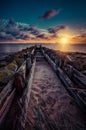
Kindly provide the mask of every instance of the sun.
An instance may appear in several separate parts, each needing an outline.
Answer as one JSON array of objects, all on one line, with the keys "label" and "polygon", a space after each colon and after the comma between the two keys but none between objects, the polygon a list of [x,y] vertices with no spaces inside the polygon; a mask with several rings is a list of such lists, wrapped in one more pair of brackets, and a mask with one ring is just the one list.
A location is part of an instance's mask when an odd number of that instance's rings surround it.
[{"label": "sun", "polygon": [[69,40],[68,38],[64,37],[60,39],[60,43],[64,45],[67,44],[68,44]]},{"label": "sun", "polygon": [[69,45],[69,40],[70,42],[69,37],[60,37],[59,42],[61,52],[62,51],[66,51]]}]

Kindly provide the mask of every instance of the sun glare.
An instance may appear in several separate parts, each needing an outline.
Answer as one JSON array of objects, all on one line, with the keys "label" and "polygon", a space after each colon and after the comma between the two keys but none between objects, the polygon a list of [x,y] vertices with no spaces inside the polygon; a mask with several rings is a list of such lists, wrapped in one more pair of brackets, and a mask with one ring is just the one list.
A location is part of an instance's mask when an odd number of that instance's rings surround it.
[{"label": "sun glare", "polygon": [[59,41],[60,45],[60,50],[63,51],[67,51],[67,49],[69,45],[69,40],[70,42],[69,37],[61,37]]},{"label": "sun glare", "polygon": [[62,43],[63,45],[68,44],[69,40],[68,38],[61,38],[60,41],[61,45]]}]

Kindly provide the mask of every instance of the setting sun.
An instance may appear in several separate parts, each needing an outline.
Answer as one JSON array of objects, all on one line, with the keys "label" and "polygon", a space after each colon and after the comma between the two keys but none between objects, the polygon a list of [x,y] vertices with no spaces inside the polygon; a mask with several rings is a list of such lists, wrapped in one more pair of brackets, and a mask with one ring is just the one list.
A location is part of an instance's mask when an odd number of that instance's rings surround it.
[{"label": "setting sun", "polygon": [[68,44],[69,40],[69,39],[65,37],[60,39],[61,44],[65,44],[63,45]]},{"label": "setting sun", "polygon": [[70,38],[68,37],[61,37],[59,40],[60,50],[62,51],[66,51],[69,45]]}]

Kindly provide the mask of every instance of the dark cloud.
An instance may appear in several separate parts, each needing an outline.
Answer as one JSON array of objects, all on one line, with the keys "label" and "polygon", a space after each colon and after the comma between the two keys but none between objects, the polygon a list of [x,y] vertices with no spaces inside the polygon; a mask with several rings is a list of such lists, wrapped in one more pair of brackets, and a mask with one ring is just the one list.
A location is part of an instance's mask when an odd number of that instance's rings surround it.
[{"label": "dark cloud", "polygon": [[67,28],[67,26],[63,25],[59,26],[57,29],[58,31],[63,30]]},{"label": "dark cloud", "polygon": [[28,24],[22,25],[24,24],[19,24],[17,28],[21,31],[29,31],[30,30],[30,26]]},{"label": "dark cloud", "polygon": [[57,15],[57,13],[58,15],[61,10],[59,9],[57,10],[50,10],[46,12],[41,16],[40,15],[39,19],[49,19]]},{"label": "dark cloud", "polygon": [[44,34],[40,34],[36,36],[36,38],[45,39],[49,39],[49,37]]},{"label": "dark cloud", "polygon": [[10,34],[15,37],[19,35],[21,33],[17,30],[7,30],[6,33],[9,34]]},{"label": "dark cloud", "polygon": [[34,30],[30,33],[34,35],[39,35],[40,33],[40,31],[38,30]]},{"label": "dark cloud", "polygon": [[39,35],[40,34],[40,30],[38,29],[34,26],[30,26],[28,29],[29,32],[34,35]]},{"label": "dark cloud", "polygon": [[7,23],[5,27],[6,28],[11,28],[12,26],[12,28],[16,26],[16,21],[15,23],[14,19],[10,19]]},{"label": "dark cloud", "polygon": [[25,40],[30,39],[29,35],[25,34],[21,34],[17,36],[16,39],[20,39]]},{"label": "dark cloud", "polygon": [[53,27],[48,29],[48,32],[54,34],[58,32],[67,28],[67,27],[68,26],[62,25],[58,27]]},{"label": "dark cloud", "polygon": [[15,38],[15,40],[22,39],[20,40],[25,40],[30,38],[29,33],[29,31],[31,27],[27,24],[16,23],[12,18],[11,20],[5,21],[2,22],[2,26],[0,28],[0,41],[14,40]]},{"label": "dark cloud", "polygon": [[48,31],[50,33],[56,33],[57,31],[57,29],[55,28],[49,28]]},{"label": "dark cloud", "polygon": [[6,34],[5,32],[0,32],[0,41],[5,41],[12,40],[16,39],[10,34]]},{"label": "dark cloud", "polygon": [[8,23],[13,26],[14,25],[16,25],[16,21],[15,23],[14,19],[10,19]]}]

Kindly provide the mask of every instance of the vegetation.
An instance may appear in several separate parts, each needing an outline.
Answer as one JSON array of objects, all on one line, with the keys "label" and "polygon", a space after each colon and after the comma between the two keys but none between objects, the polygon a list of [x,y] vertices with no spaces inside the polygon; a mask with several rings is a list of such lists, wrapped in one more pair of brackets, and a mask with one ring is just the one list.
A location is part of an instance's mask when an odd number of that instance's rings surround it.
[{"label": "vegetation", "polygon": [[17,65],[16,61],[14,61],[12,62],[5,67],[10,71],[14,71],[14,72],[18,69],[18,65]]},{"label": "vegetation", "polygon": [[17,53],[11,55],[7,55],[4,60],[0,61],[0,91],[9,81],[10,80],[12,79],[14,74],[17,69],[21,66],[25,59],[25,55],[27,55],[27,52],[30,54],[33,48],[34,47],[24,49],[21,51]]},{"label": "vegetation", "polygon": [[7,69],[7,68],[4,68],[0,69],[0,91],[8,82],[8,81],[12,79],[14,72],[10,70]]}]

